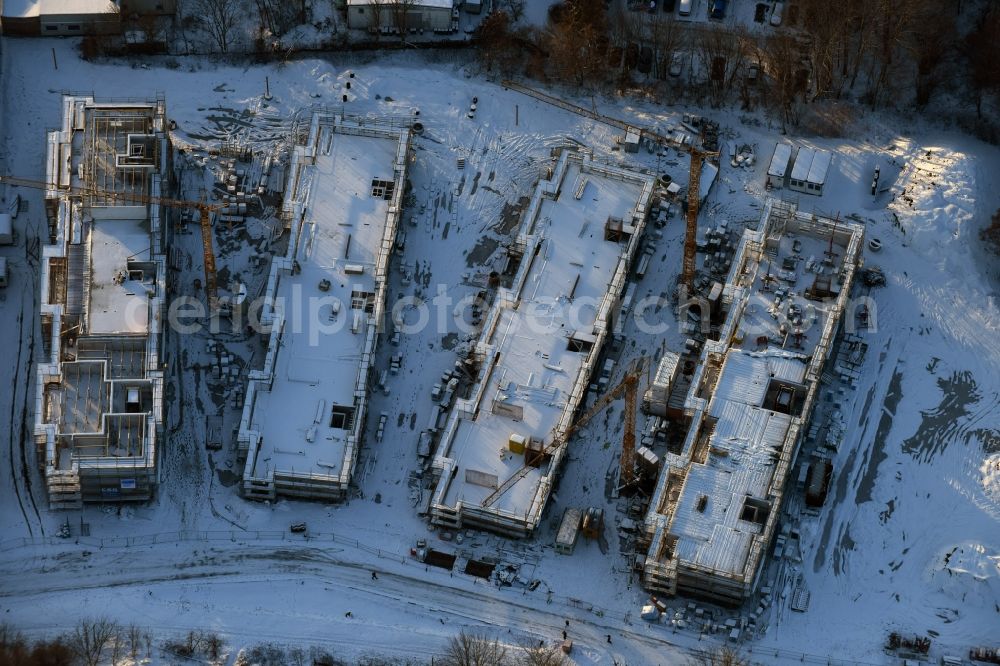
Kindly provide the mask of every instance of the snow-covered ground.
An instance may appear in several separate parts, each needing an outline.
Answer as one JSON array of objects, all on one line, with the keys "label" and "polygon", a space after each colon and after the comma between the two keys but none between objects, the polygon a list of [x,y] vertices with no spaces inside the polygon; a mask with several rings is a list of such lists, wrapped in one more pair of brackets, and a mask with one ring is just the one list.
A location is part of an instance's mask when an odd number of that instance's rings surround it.
[{"label": "snow-covered ground", "polygon": [[[606,497],[603,479],[616,463],[622,404],[618,403],[577,439],[547,522],[533,541],[514,542],[470,531],[461,545],[441,541],[415,513],[424,491],[415,475],[417,438],[432,404],[430,390],[467,340],[445,304],[441,324],[381,345],[376,365],[387,369],[391,354],[403,353],[403,369],[372,397],[371,414],[388,413],[386,436],[375,444],[373,417],[357,469],[358,496],[340,507],[284,501],[271,505],[243,502],[234,484],[240,470],[228,439],[222,452],[203,449],[204,414],[221,413],[228,432],[239,418],[225,387],[211,384],[206,342],[221,340],[242,366],[259,364],[263,346],[238,332],[174,337],[169,351],[179,362],[169,397],[171,428],[160,496],[152,506],[71,513],[70,524],[89,523],[91,539],[31,546],[22,540],[54,535],[66,514],[48,514],[38,473],[22,475],[20,422],[31,423],[29,389],[37,276],[26,245],[45,226],[40,192],[20,189],[30,207],[18,217],[19,245],[0,249],[12,262],[12,279],[0,302],[3,379],[13,387],[0,401],[3,472],[0,483],[0,617],[36,635],[57,633],[83,615],[106,614],[171,635],[210,626],[239,647],[267,639],[290,644],[326,643],[347,658],[373,652],[428,658],[463,626],[486,627],[511,640],[559,641],[568,618],[578,663],[677,663],[680,652],[718,639],[637,619],[644,595],[609,529],[609,551],[582,540],[571,557],[552,552],[553,524],[565,506],[602,505],[614,518],[618,501]],[[876,118],[854,128],[852,139],[786,138],[836,152],[825,196],[798,196],[800,207],[862,220],[884,249],[865,258],[884,267],[890,284],[873,292],[877,329],[863,336],[870,348],[856,390],[828,385],[821,415],[839,411],[846,432],[836,460],[832,494],[818,516],[793,516],[801,535],[801,556],[783,560],[772,574],[778,581],[801,577],[812,598],[807,613],[790,612],[787,599],[775,599],[764,634],[741,648],[763,663],[798,662],[803,654],[885,664],[881,647],[888,632],[936,633],[934,655],[995,641],[1000,569],[1000,367],[995,260],[978,247],[978,230],[1000,203],[1000,155],[995,148],[929,128],[892,132],[892,119]],[[45,129],[59,124],[60,90],[93,90],[98,97],[166,95],[168,115],[179,124],[173,138],[198,159],[229,131],[264,149],[284,140],[295,116],[313,104],[339,105],[345,93],[350,113],[406,115],[419,108],[425,134],[415,140],[404,252],[394,258],[389,303],[402,296],[463,298],[479,289],[516,217],[518,201],[529,194],[556,146],[580,143],[617,162],[666,171],[684,185],[688,160],[671,149],[666,156],[613,151],[619,130],[487,83],[459,64],[401,53],[367,64],[353,58],[299,61],[282,66],[234,67],[182,59],[177,69],[87,63],[77,59],[72,41],[4,40],[3,48],[0,167],[4,173],[42,179]],[[757,223],[765,170],[777,135],[756,117],[716,112],[727,139],[757,146],[754,169],[734,169],[724,160],[719,181],[704,208],[703,225]],[[441,548],[497,557],[540,586],[503,588],[415,563],[408,551],[422,537]],[[267,221],[249,221],[246,230],[255,248],[218,231],[219,266],[255,285],[266,279],[266,262],[254,268],[251,255],[271,256]],[[653,266],[638,285],[635,298],[669,294],[679,270],[683,227],[675,216],[656,243]],[[663,334],[642,333],[630,319],[609,354],[617,360],[612,386],[633,358],[681,346],[684,337],[673,325]],[[669,127],[687,110],[631,100],[587,97],[584,106],[647,126]],[[178,235],[183,294],[201,270],[200,238]],[[868,188],[876,162],[889,189],[873,201]],[[290,522],[306,520],[315,537],[307,542],[286,532]],[[465,117],[472,96],[480,98],[475,119]],[[262,100],[267,76],[272,100]]]}]

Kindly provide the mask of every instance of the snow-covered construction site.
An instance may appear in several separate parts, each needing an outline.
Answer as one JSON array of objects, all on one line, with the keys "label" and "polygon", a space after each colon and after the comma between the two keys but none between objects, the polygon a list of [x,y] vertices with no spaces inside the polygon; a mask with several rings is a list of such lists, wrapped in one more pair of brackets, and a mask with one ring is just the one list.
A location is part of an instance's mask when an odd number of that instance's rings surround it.
[{"label": "snow-covered construction site", "polygon": [[[72,40],[0,40],[0,344],[4,391],[0,414],[0,618],[30,642],[56,640],[93,617],[148,637],[134,656],[109,648],[96,664],[466,663],[443,657],[459,635],[497,642],[514,664],[535,649],[564,664],[708,664],[725,652],[742,664],[968,664],[995,649],[1000,593],[1000,311],[996,297],[1000,259],[978,240],[1000,202],[1000,150],[968,136],[881,113],[860,115],[831,136],[774,124],[766,111],[678,102],[626,88],[612,94],[525,80],[500,80],[457,48],[343,53],[226,65],[201,56],[81,59]],[[453,33],[455,10],[431,3]]]},{"label": "snow-covered construction site", "polygon": [[263,369],[251,372],[237,444],[246,458],[241,489],[247,498],[274,499],[277,495],[332,500],[345,498],[365,428],[370,380],[380,323],[384,317],[388,264],[397,237],[409,146],[409,129],[346,120],[331,113],[314,112],[306,145],[294,148],[282,214],[291,231],[286,257],[272,261],[260,322],[260,334],[268,340]]},{"label": "snow-covered construction site", "polygon": [[158,479],[159,444],[163,433],[163,392],[162,323],[166,298],[165,236],[161,207],[144,198],[160,196],[162,185],[169,179],[170,155],[164,101],[103,103],[90,97],[64,97],[61,129],[48,134],[45,202],[52,243],[42,250],[39,311],[44,359],[37,366],[34,439],[39,462],[43,461],[50,509],[80,509],[83,502],[153,499]]},{"label": "snow-covered construction site", "polygon": [[687,304],[709,320],[722,318],[718,310],[727,309],[723,323],[704,345],[684,407],[690,422],[680,454],[665,453],[663,467],[645,524],[653,536],[644,569],[646,586],[668,594],[684,592],[738,606],[757,591],[768,547],[779,524],[787,479],[797,458],[801,437],[808,431],[822,375],[831,354],[849,298],[862,248],[863,227],[799,212],[792,206],[768,199],[758,229],[745,231],[735,255],[730,277],[716,300]]},{"label": "snow-covered construction site", "polygon": [[530,535],[539,524],[566,453],[565,435],[587,390],[643,233],[654,185],[654,177],[595,162],[592,156],[564,151],[549,179],[541,181],[523,215],[522,223],[507,253],[508,266],[504,272],[510,285],[497,291],[494,303],[482,321],[482,333],[474,352],[475,365],[480,366],[469,398],[457,401],[444,429],[433,466],[438,479],[431,503],[433,523],[456,529],[472,525],[517,537]]}]

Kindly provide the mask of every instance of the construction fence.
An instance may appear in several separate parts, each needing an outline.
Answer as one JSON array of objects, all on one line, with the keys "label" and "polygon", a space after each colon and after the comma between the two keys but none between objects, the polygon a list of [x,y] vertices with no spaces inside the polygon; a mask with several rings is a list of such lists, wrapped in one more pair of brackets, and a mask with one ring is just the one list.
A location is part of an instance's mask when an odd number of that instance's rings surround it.
[{"label": "construction fence", "polygon": [[[80,536],[72,538],[50,537],[26,537],[0,540],[0,552],[14,551],[21,548],[76,545],[97,548],[125,548],[189,542],[202,544],[214,542],[251,543],[297,542],[315,546],[332,543],[360,550],[373,555],[409,566],[424,567],[423,563],[394,551],[374,547],[356,539],[326,532],[296,534],[281,530],[187,530],[142,535],[101,537]],[[876,662],[864,662],[804,653],[778,648],[756,646],[752,643],[741,643],[738,649],[753,663],[773,663],[774,659],[810,664],[824,664],[828,666],[875,666]],[[557,595],[548,591],[545,602],[588,613],[600,618],[615,616],[620,610],[607,609],[587,601],[572,597]],[[699,643],[704,639],[708,647],[704,651],[690,645],[686,641],[674,643],[667,636],[654,636],[664,643],[697,655],[710,656],[718,642],[718,637],[697,636]],[[456,569],[451,575],[482,585],[482,580]],[[626,613],[625,620],[627,625],[646,624]],[[525,586],[521,596],[526,596],[529,590]],[[669,626],[663,625],[664,632],[672,630]],[[686,633],[685,638],[692,639],[692,633]]]}]

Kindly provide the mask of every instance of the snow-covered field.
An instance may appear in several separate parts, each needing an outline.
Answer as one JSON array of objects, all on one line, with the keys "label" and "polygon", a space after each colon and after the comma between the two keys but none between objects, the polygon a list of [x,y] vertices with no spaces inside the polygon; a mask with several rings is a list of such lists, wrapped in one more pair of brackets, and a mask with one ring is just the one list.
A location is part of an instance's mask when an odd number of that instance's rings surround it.
[{"label": "snow-covered field", "polygon": [[[241,471],[229,446],[215,453],[203,449],[204,413],[222,413],[227,432],[240,418],[223,391],[209,384],[208,332],[174,340],[177,366],[161,495],[153,506],[70,513],[70,524],[90,523],[91,539],[31,545],[30,538],[52,537],[67,515],[46,512],[42,483],[21,443],[29,432],[37,268],[28,249],[45,224],[40,193],[21,189],[30,207],[17,218],[19,245],[0,249],[12,264],[12,278],[0,301],[3,378],[13,388],[0,399],[0,462],[0,618],[34,635],[58,634],[82,616],[103,614],[171,636],[199,627],[218,631],[237,647],[268,640],[289,644],[325,644],[342,657],[379,653],[428,659],[463,627],[484,627],[506,640],[559,641],[567,618],[577,663],[678,663],[684,651],[718,640],[637,618],[644,596],[613,536],[608,554],[584,540],[569,558],[552,552],[553,525],[565,505],[604,505],[612,517],[617,503],[605,498],[603,480],[616,459],[621,403],[579,438],[544,529],[529,543],[470,532],[462,545],[439,542],[413,508],[421,500],[415,451],[435,381],[453,364],[464,335],[445,309],[444,325],[403,337],[398,348],[383,342],[377,364],[386,368],[391,354],[403,353],[403,370],[372,398],[371,413],[389,412],[384,441],[374,444],[375,417],[357,469],[359,496],[339,507],[284,501],[271,505],[243,502],[234,483]],[[889,664],[881,648],[888,631],[935,636],[935,656],[995,641],[1000,612],[1000,360],[996,348],[1000,316],[996,297],[997,261],[978,246],[978,230],[1000,204],[1000,154],[995,148],[929,127],[896,132],[891,117],[860,122],[846,139],[788,138],[837,152],[825,195],[799,197],[799,207],[862,220],[884,248],[865,259],[884,267],[889,285],[873,292],[877,328],[863,336],[870,347],[856,390],[827,386],[823,415],[838,411],[846,433],[837,455],[831,496],[817,517],[793,515],[801,535],[801,556],[783,560],[772,575],[782,581],[800,577],[812,600],[806,613],[790,612],[787,599],[775,600],[762,636],[741,648],[762,663],[800,662],[802,655]],[[0,172],[42,179],[45,129],[59,124],[60,90],[93,90],[98,97],[166,95],[168,115],[177,122],[174,141],[197,154],[232,130],[262,148],[284,140],[292,118],[313,104],[339,105],[346,92],[349,113],[407,115],[417,107],[426,132],[416,140],[405,252],[394,258],[390,296],[437,296],[439,284],[454,303],[480,288],[519,199],[529,194],[555,147],[579,142],[618,162],[666,171],[684,184],[687,158],[614,152],[617,130],[486,82],[461,62],[398,54],[378,59],[296,61],[283,66],[234,67],[181,59],[177,69],[89,63],[77,59],[72,41],[4,40],[0,94]],[[756,116],[699,110],[719,120],[728,139],[757,146],[758,162],[750,171],[724,166],[705,207],[702,225],[757,223],[768,157],[778,135]],[[408,551],[422,537],[441,547],[497,556],[540,586],[494,587],[472,577],[418,565]],[[654,265],[639,284],[636,297],[668,294],[679,270],[683,227],[675,216],[658,239]],[[588,95],[583,104],[606,114],[664,129],[690,110]],[[684,337],[676,328],[654,337],[628,323],[615,350],[617,378],[630,360],[662,348],[677,349]],[[218,263],[253,285],[266,279],[266,267],[252,268],[250,247],[223,242]],[[179,236],[184,291],[200,270],[200,238]],[[244,365],[260,362],[259,341],[231,333],[217,336]],[[868,187],[876,163],[892,187],[873,200]],[[287,534],[289,522],[307,520],[314,539]],[[268,233],[266,223],[246,227],[255,240]],[[480,98],[475,119],[465,117],[472,96]],[[273,100],[262,100],[267,76]]]}]

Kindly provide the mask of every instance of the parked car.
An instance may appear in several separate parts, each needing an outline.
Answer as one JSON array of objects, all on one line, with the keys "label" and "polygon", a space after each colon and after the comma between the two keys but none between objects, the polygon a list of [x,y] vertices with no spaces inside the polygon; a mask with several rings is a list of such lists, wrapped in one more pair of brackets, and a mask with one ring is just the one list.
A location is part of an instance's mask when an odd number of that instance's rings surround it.
[{"label": "parked car", "polygon": [[690,16],[692,9],[693,0],[680,0],[678,10],[679,16]]},{"label": "parked car", "polygon": [[773,7],[770,18],[770,24],[773,26],[777,26],[781,25],[783,12],[784,8],[783,2],[776,2]]},{"label": "parked car", "polygon": [[709,10],[709,18],[719,20],[723,19],[725,16],[726,4],[726,0],[711,0]]},{"label": "parked car", "polygon": [[668,72],[671,77],[678,77],[682,73],[683,65],[683,56],[679,53],[675,52],[672,56]]}]

